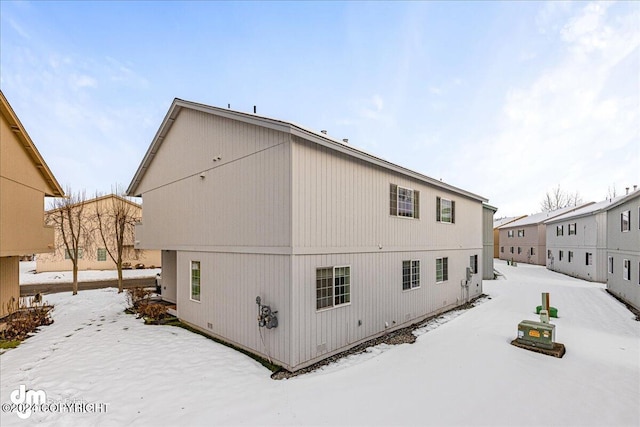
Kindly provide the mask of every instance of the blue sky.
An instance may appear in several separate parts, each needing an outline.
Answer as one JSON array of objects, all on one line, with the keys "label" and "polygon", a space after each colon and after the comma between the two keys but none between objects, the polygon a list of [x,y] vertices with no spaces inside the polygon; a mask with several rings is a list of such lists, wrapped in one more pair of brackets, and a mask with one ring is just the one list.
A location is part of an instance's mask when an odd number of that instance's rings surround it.
[{"label": "blue sky", "polygon": [[327,129],[329,134],[375,155],[488,198],[499,209],[495,217],[538,212],[543,195],[558,185],[570,192],[578,191],[585,201],[601,201],[614,186],[621,195],[625,187],[640,183],[640,6],[636,3],[486,2],[1,2],[0,7],[0,86],[61,185],[78,190],[109,192],[116,182],[127,187],[174,97],[250,112],[256,104],[258,114],[289,121],[317,130]]}]

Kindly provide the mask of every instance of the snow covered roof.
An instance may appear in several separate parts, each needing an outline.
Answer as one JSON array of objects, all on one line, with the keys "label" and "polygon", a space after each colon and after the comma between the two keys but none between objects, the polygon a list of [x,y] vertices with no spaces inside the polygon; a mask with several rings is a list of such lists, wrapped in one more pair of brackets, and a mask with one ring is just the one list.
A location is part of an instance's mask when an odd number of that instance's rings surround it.
[{"label": "snow covered roof", "polygon": [[488,202],[486,198],[451,185],[395,164],[356,148],[340,140],[331,137],[324,133],[314,131],[293,123],[254,114],[216,107],[175,98],[133,178],[127,190],[127,196],[139,196],[138,187],[143,177],[174,122],[183,108],[194,110],[288,133],[366,162],[393,171],[429,184],[481,202]]},{"label": "snow covered roof", "polygon": [[574,211],[588,205],[592,204],[594,202],[590,202],[585,204],[574,206],[567,207],[551,211],[545,211],[532,215],[526,217],[521,219],[504,225],[498,228],[503,229],[517,227],[540,224],[558,216]]},{"label": "snow covered roof", "polygon": [[497,219],[493,221],[493,229],[498,228],[504,225],[512,222],[522,218],[526,217],[526,215],[521,215],[523,216],[517,216],[501,218]]},{"label": "snow covered roof", "polygon": [[553,223],[569,219],[582,217],[596,214],[602,212],[606,211],[611,205],[615,204],[626,196],[619,196],[613,199],[609,199],[599,202],[590,204],[571,212],[557,216],[551,219],[546,221],[546,223]]}]

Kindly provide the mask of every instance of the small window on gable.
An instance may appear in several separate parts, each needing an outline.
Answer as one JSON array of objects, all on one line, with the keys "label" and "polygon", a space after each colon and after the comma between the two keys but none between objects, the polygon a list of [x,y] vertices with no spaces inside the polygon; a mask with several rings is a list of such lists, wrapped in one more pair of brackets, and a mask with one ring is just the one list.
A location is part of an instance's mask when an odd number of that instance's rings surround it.
[{"label": "small window on gable", "polygon": [[420,193],[419,191],[399,186],[395,184],[390,184],[390,215],[409,218],[419,218],[419,205]]},{"label": "small window on gable", "polygon": [[436,197],[436,221],[444,223],[455,223],[455,201],[438,197]]}]

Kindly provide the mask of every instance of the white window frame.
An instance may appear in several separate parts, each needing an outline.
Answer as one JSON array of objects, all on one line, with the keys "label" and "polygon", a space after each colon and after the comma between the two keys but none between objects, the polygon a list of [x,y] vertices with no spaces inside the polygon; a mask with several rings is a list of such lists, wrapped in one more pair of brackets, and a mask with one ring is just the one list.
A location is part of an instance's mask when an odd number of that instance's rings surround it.
[{"label": "white window frame", "polygon": [[[622,211],[620,214],[620,222],[621,232],[629,232],[631,228],[630,214],[630,210],[626,210],[628,211]],[[625,222],[625,218],[626,216],[626,220]]]},{"label": "white window frame", "polygon": [[471,271],[473,274],[477,274],[478,272],[478,255],[476,254],[470,256],[470,267]]},{"label": "white window frame", "polygon": [[[454,200],[443,198],[438,196],[436,197],[437,211],[437,222],[448,224],[455,224],[455,202]],[[444,204],[448,204],[448,217],[445,221],[445,210],[447,209]]]},{"label": "white window frame", "polygon": [[[202,266],[200,260],[190,260],[190,268],[189,272],[190,280],[190,300],[196,302],[201,303],[202,285]],[[197,290],[198,288],[197,298],[195,298],[194,287],[195,287],[194,280],[194,270],[198,270],[198,277]],[[194,269],[194,264],[197,264],[198,268]]]},{"label": "white window frame", "polygon": [[[349,305],[351,304],[351,266],[349,265],[340,265],[336,266],[316,267],[316,274],[315,287],[316,293],[316,311],[319,312]],[[317,295],[318,287],[317,288],[318,280],[318,270],[326,270],[331,269],[331,293],[330,297],[331,305],[318,308],[318,303],[319,299]],[[348,302],[336,304],[337,288],[344,285],[340,285],[336,284],[336,271],[339,269],[344,269],[348,269],[348,282],[346,285],[349,289],[348,293],[339,295],[347,295]]]},{"label": "white window frame", "polygon": [[564,252],[563,250],[559,250],[559,256],[558,254],[559,261],[562,261],[564,256]]},{"label": "white window frame", "polygon": [[[441,258],[436,258],[436,284],[441,283],[448,281],[448,257],[439,257]],[[438,266],[440,260],[441,268],[441,279],[443,280],[438,280]]]},{"label": "white window frame", "polygon": [[[420,288],[420,260],[402,260],[402,291],[409,291],[415,289]],[[405,263],[409,263],[409,272],[408,277],[405,273]],[[405,287],[407,283],[409,287]]]},{"label": "white window frame", "polygon": [[556,230],[556,236],[563,236],[564,234],[564,226],[562,225],[557,225]]},{"label": "white window frame", "polygon": [[569,223],[568,226],[568,235],[576,235],[577,233],[577,223]]},{"label": "white window frame", "polygon": [[573,251],[568,251],[568,261],[570,264],[573,260],[573,258],[574,254]]},{"label": "white window frame", "polygon": [[587,252],[586,251],[585,265],[593,265],[593,253]]},{"label": "white window frame", "polygon": [[613,274],[614,272],[614,258],[613,256],[609,256],[608,259],[608,272],[609,274]]},{"label": "white window frame", "polygon": [[547,259],[551,259],[552,255],[552,252],[549,248],[547,251]]},{"label": "white window frame", "polygon": [[525,235],[525,231],[526,230],[522,229],[517,231],[519,232],[517,233],[518,237],[524,237]]},{"label": "white window frame", "polygon": [[518,247],[517,250],[517,254],[521,254],[522,250],[521,247]]},{"label": "white window frame", "polygon": [[631,281],[631,261],[628,259],[623,259],[623,280]]},{"label": "white window frame", "polygon": [[514,236],[514,230],[507,230],[507,237],[509,238],[513,238]]},{"label": "white window frame", "polygon": [[107,260],[107,252],[106,248],[97,248],[96,257],[96,261],[99,262],[106,262]]}]

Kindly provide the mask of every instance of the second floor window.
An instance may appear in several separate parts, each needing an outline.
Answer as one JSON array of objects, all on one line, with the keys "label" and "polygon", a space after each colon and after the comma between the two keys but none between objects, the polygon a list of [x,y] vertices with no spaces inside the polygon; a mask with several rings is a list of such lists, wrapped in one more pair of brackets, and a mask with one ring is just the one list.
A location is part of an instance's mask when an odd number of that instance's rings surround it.
[{"label": "second floor window", "polygon": [[628,210],[621,213],[621,231],[624,232],[628,232],[630,229],[630,211]]},{"label": "second floor window", "polygon": [[577,223],[571,223],[569,224],[568,225],[568,234],[571,235],[576,235],[576,229]]},{"label": "second floor window", "polygon": [[419,218],[419,191],[402,187],[395,184],[390,184],[390,215],[411,218]]},{"label": "second floor window", "polygon": [[523,228],[522,230],[518,230],[518,237],[524,237],[525,235],[525,231]]},{"label": "second floor window", "polygon": [[511,238],[514,237],[514,230],[508,230],[507,233],[507,237]]},{"label": "second floor window", "polygon": [[446,223],[455,223],[455,201],[450,200],[439,197],[436,197],[436,221]]},{"label": "second floor window", "polygon": [[558,225],[556,228],[556,235],[559,236],[563,236],[564,234],[564,226],[562,225]]}]

